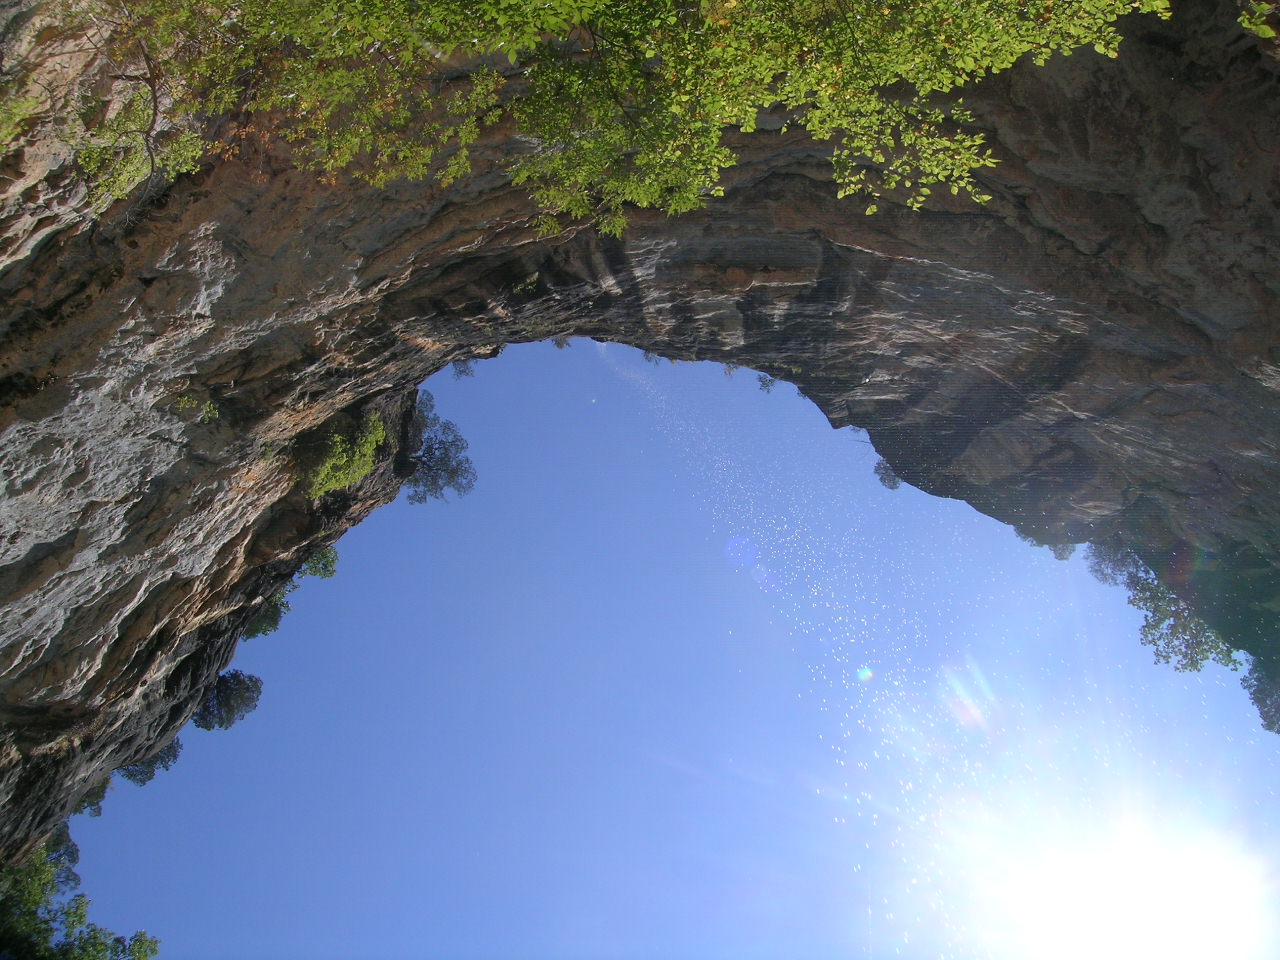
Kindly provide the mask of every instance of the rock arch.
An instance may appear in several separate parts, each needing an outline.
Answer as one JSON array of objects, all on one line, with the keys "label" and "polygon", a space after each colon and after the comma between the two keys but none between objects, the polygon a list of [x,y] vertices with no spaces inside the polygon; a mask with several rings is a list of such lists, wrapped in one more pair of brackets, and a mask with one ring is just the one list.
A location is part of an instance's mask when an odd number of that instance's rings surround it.
[{"label": "rock arch", "polygon": [[220,164],[174,186],[157,201],[93,219],[65,170],[32,147],[15,162],[2,216],[7,255],[0,277],[7,318],[0,332],[0,460],[5,464],[0,545],[0,746],[0,854],[12,856],[66,815],[74,797],[109,770],[135,760],[187,720],[203,688],[230,660],[240,627],[311,551],[393,497],[405,468],[394,444],[367,480],[315,503],[307,498],[294,453],[336,419],[377,412],[405,443],[414,386],[449,362],[494,354],[504,344],[573,335],[627,343],[666,357],[730,362],[794,382],[837,425],[860,425],[901,478],[1054,541],[1119,536],[1242,648],[1270,657],[1280,614],[1280,403],[1275,155],[1280,152],[1276,67],[1256,41],[1234,27],[1232,6],[1191,0],[1168,23],[1136,21],[1118,62],[1084,53],[992,79],[968,98],[1001,154],[985,209],[943,199],[919,214],[891,204],[872,218],[835,200],[820,148],[793,133],[746,137],[723,199],[676,221],[639,213],[619,241],[581,229],[539,239],[526,196],[485,167],[510,147],[498,136],[483,147],[479,174],[451,190],[405,183],[379,191],[323,184],[272,155]]}]

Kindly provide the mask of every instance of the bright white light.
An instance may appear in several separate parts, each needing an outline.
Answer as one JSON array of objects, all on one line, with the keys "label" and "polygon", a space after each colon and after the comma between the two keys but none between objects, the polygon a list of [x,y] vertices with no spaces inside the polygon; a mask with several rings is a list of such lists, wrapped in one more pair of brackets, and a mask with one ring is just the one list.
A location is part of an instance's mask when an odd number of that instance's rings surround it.
[{"label": "bright white light", "polygon": [[993,958],[1003,960],[1131,960],[1148,956],[1162,960],[1203,960],[1209,956],[1233,960],[1268,960],[1276,956],[1271,915],[1275,903],[1263,862],[1226,837],[1201,828],[1137,819],[1103,825],[1096,811],[1073,824],[1057,818],[1046,823],[988,820],[983,828],[967,833],[965,861],[958,867],[972,903],[973,932]]}]

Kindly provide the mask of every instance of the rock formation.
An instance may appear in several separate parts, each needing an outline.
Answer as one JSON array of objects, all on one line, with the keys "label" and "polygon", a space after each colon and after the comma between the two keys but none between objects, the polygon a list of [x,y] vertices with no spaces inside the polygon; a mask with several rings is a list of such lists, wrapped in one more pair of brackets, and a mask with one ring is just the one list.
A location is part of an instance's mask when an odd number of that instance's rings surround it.
[{"label": "rock formation", "polygon": [[[936,495],[958,498],[1049,543],[1112,537],[1133,549],[1238,647],[1269,658],[1280,627],[1280,232],[1277,223],[1280,100],[1276,66],[1227,5],[1184,0],[1171,21],[1132,20],[1118,61],[1084,53],[994,77],[967,95],[1001,160],[984,178],[987,207],[941,199],[918,213],[887,203],[874,217],[834,199],[822,146],[777,130],[745,137],[724,198],[678,220],[640,213],[620,241],[579,229],[539,239],[528,198],[491,167],[510,145],[498,133],[482,147],[477,175],[446,190],[425,182],[380,189],[322,182],[268,149],[211,165],[163,190],[94,216],[64,156],[36,137],[4,161],[0,341],[0,857],[14,857],[66,815],[77,797],[111,770],[149,754],[188,720],[203,689],[231,659],[242,626],[311,553],[393,496],[406,471],[414,386],[448,362],[491,354],[508,343],[571,335],[627,343],[667,357],[737,363],[795,383],[838,426],[861,425],[900,478]],[[311,501],[304,476],[309,449],[375,411],[394,434],[375,472],[355,486]]]}]

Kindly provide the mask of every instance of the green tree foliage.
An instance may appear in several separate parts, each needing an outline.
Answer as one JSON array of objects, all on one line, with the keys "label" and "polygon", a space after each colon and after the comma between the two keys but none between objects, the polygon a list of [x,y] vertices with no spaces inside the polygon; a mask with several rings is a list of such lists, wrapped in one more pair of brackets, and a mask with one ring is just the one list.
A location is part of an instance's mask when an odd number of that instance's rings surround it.
[{"label": "green tree foliage", "polygon": [[1056,560],[1066,561],[1074,555],[1076,548],[1076,544],[1068,542],[1051,542],[1047,539],[1042,539],[1036,535],[1015,527],[1014,531],[1019,540],[1032,546],[1048,548]]},{"label": "green tree foliage", "polygon": [[374,468],[377,449],[387,440],[386,426],[378,415],[370,414],[359,431],[352,437],[336,429],[328,438],[326,452],[322,460],[311,472],[308,479],[310,497],[318,499],[327,493],[349,487],[370,474]]},{"label": "green tree foliage", "polygon": [[243,636],[246,640],[274,633],[280,626],[283,617],[291,608],[286,595],[297,586],[292,580],[288,585],[271,596],[264,598],[257,613],[247,622]]},{"label": "green tree foliage", "polygon": [[42,110],[43,104],[40,98],[25,95],[13,84],[0,82],[0,157],[8,152],[6,148],[19,139],[31,122]]},{"label": "green tree foliage", "polygon": [[1275,659],[1265,660],[1260,658],[1253,660],[1242,684],[1258,711],[1264,729],[1274,733],[1280,733],[1280,661]]},{"label": "green tree foliage", "polygon": [[169,770],[179,758],[182,748],[181,741],[175,737],[171,742],[146,759],[119,767],[116,771],[126,779],[140,787],[152,781],[159,770]]},{"label": "green tree foliage", "polygon": [[110,775],[101,781],[89,788],[81,798],[73,810],[73,815],[84,814],[94,818],[102,814],[102,804],[110,785]]},{"label": "green tree foliage", "polygon": [[247,640],[275,632],[279,627],[283,616],[292,609],[287,597],[298,588],[297,577],[309,577],[330,578],[336,575],[337,549],[332,545],[323,547],[306,560],[295,577],[274,594],[263,599],[259,611],[247,622],[243,636]]},{"label": "green tree foliage", "polygon": [[1156,662],[1171,664],[1178,671],[1199,671],[1206,662],[1213,662],[1233,670],[1239,669],[1240,664],[1232,648],[1214,631],[1198,617],[1189,605],[1161,583],[1153,572],[1130,550],[1114,543],[1096,542],[1088,545],[1086,559],[1091,573],[1103,583],[1122,586],[1128,591],[1130,604],[1145,613],[1140,632],[1141,643],[1153,648]]},{"label": "green tree foliage", "polygon": [[72,868],[78,856],[64,825],[55,835],[55,839],[24,862],[0,869],[0,960],[149,960],[158,954],[159,942],[140,931],[126,938],[88,921],[89,900],[82,894],[72,893],[80,883]]},{"label": "green tree foliage", "polygon": [[1277,11],[1276,4],[1267,0],[1248,0],[1240,5],[1243,9],[1238,19],[1239,23],[1247,30],[1262,38],[1269,39],[1277,36],[1277,31],[1273,25],[1276,21]]},{"label": "green tree foliage", "polygon": [[305,577],[331,578],[336,575],[336,568],[338,556],[336,548],[330,545],[322,548],[310,556],[304,563],[299,571],[299,575]]},{"label": "green tree foliage", "polygon": [[420,392],[415,415],[415,426],[421,430],[421,443],[417,452],[410,457],[413,467],[413,473],[407,482],[410,503],[424,503],[432,499],[444,499],[446,490],[451,490],[463,497],[473,489],[476,479],[475,467],[466,455],[468,445],[455,424],[436,415],[434,399],[426,390]]},{"label": "green tree foliage", "polygon": [[46,859],[55,865],[55,881],[66,889],[79,885],[80,879],[74,868],[79,863],[80,854],[78,846],[72,838],[69,821],[63,821],[51,834],[45,845]]},{"label": "green tree foliage", "polygon": [[[167,178],[198,169],[199,161],[206,151],[206,144],[196,132],[189,130],[163,135],[158,131],[163,119],[160,110],[149,89],[139,89],[123,104],[107,104],[108,114],[104,120],[86,131],[78,141],[76,158],[91,187],[91,196],[94,201],[109,200],[127,195],[137,184],[155,175]],[[206,404],[201,422],[207,423],[217,415],[216,407]]]},{"label": "green tree foliage", "polygon": [[[1025,57],[1042,64],[1052,53],[1090,45],[1113,57],[1120,39],[1113,21],[1135,10],[1167,15],[1167,0],[519,0],[212,0],[193,5],[165,0],[89,0],[87,17],[110,39],[109,50],[143,89],[115,114],[127,117],[126,131],[98,137],[117,168],[157,164],[154,109],[169,103],[178,132],[201,128],[209,117],[237,109],[246,120],[229,137],[277,133],[295,142],[303,161],[323,171],[349,170],[374,184],[433,175],[447,182],[470,170],[470,151],[486,125],[512,119],[523,137],[508,158],[515,181],[526,184],[548,214],[594,219],[605,231],[620,230],[628,203],[676,213],[697,207],[719,191],[720,171],[736,162],[725,133],[755,130],[762,111],[781,106],[791,123],[830,143],[840,192],[873,196],[892,189],[917,206],[937,187],[983,199],[972,173],[994,161],[952,90]],[[190,164],[190,141],[180,133],[166,135],[177,163]],[[481,65],[496,53],[511,65],[500,70]]]},{"label": "green tree foliage", "polygon": [[230,670],[219,675],[215,683],[206,689],[203,699],[192,719],[192,724],[203,730],[228,729],[257,708],[263,683],[260,678],[237,670]]}]

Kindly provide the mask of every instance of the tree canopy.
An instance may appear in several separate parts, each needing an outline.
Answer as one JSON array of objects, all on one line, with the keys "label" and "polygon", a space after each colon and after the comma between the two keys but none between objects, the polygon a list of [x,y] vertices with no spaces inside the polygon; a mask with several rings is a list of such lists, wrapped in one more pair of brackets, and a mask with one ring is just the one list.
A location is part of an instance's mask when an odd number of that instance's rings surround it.
[{"label": "tree canopy", "polygon": [[1129,594],[1129,603],[1145,613],[1140,635],[1142,643],[1153,648],[1156,662],[1171,664],[1178,671],[1199,671],[1206,662],[1213,662],[1233,670],[1239,669],[1240,664],[1232,647],[1195,614],[1194,609],[1161,582],[1133,551],[1114,543],[1095,542],[1088,545],[1086,556],[1090,571],[1101,582],[1125,587]]},{"label": "tree canopy", "polygon": [[119,767],[116,771],[126,779],[138,786],[143,786],[153,780],[159,770],[168,770],[178,761],[182,748],[181,741],[175,737],[172,741],[146,759]]},{"label": "tree canopy", "polygon": [[233,669],[220,674],[215,682],[206,689],[201,703],[191,720],[196,727],[204,730],[227,729],[257,708],[263,683],[259,677]]},{"label": "tree canopy", "polygon": [[[86,171],[118,196],[149,171],[193,169],[203,150],[196,134],[214,117],[235,113],[239,123],[218,125],[223,153],[245,138],[279,135],[295,143],[302,162],[322,171],[348,171],[375,184],[433,175],[447,182],[469,171],[471,150],[486,126],[510,120],[522,136],[508,153],[510,174],[529,188],[547,214],[593,219],[609,232],[621,229],[628,203],[679,213],[718,193],[721,171],[736,161],[725,134],[756,131],[762,111],[781,108],[786,125],[798,125],[829,145],[840,192],[872,198],[888,190],[917,206],[937,187],[984,199],[972,173],[994,161],[962,104],[949,92],[1026,57],[1038,63],[1085,45],[1114,56],[1120,39],[1113,21],[1131,11],[1168,15],[1168,0],[442,0],[210,0],[196,5],[163,0],[82,0],[82,19],[136,90],[128,100],[103,107],[100,121],[66,120]],[[14,79],[11,94],[15,103],[26,88]]]},{"label": "tree canopy", "polygon": [[291,580],[284,588],[269,596],[263,597],[260,607],[246,624],[243,635],[244,639],[251,639],[271,634],[279,629],[283,616],[292,609],[286,595],[296,587],[296,582]]},{"label": "tree canopy", "polygon": [[273,594],[263,598],[258,610],[245,625],[243,637],[247,640],[275,632],[280,626],[283,616],[292,610],[287,597],[299,587],[298,578],[303,577],[331,578],[336,575],[338,555],[335,545],[327,545],[314,552],[302,565],[295,576]]},{"label": "tree canopy", "polygon": [[1056,560],[1064,561],[1069,559],[1075,554],[1076,544],[1052,538],[1046,538],[1041,534],[1030,529],[1015,526],[1014,531],[1019,540],[1032,546],[1048,548]]},{"label": "tree canopy", "polygon": [[1280,660],[1258,658],[1252,662],[1242,684],[1259,713],[1263,728],[1274,733],[1280,733]]},{"label": "tree canopy", "polygon": [[409,488],[409,502],[424,503],[432,499],[442,499],[448,489],[463,497],[473,489],[476,479],[476,472],[470,459],[465,454],[469,446],[454,423],[443,419],[435,412],[434,397],[424,389],[420,393],[415,414],[417,428],[421,431],[421,440],[418,451],[410,457],[414,470],[406,484]]},{"label": "tree canopy", "polygon": [[64,825],[51,841],[24,862],[0,868],[0,957],[4,960],[149,960],[158,954],[159,942],[141,930],[126,938],[88,920],[89,901],[82,893],[74,893],[80,880],[72,868],[79,857]]},{"label": "tree canopy", "polygon": [[101,780],[89,787],[79,800],[73,809],[73,814],[84,814],[91,817],[99,817],[102,812],[102,805],[112,781],[109,774]]},{"label": "tree canopy", "polygon": [[1125,587],[1129,594],[1129,603],[1145,613],[1140,632],[1141,642],[1154,650],[1156,663],[1169,663],[1178,671],[1198,671],[1209,661],[1232,670],[1239,670],[1247,662],[1248,668],[1241,683],[1259,713],[1263,729],[1280,734],[1280,656],[1254,656],[1236,650],[1196,614],[1194,608],[1161,582],[1153,571],[1131,550],[1111,539],[1090,543],[1085,552],[1090,572],[1103,583]]},{"label": "tree canopy", "polygon": [[899,488],[902,482],[886,459],[880,457],[876,462],[873,469],[875,475],[879,481],[886,489],[895,490]]}]

